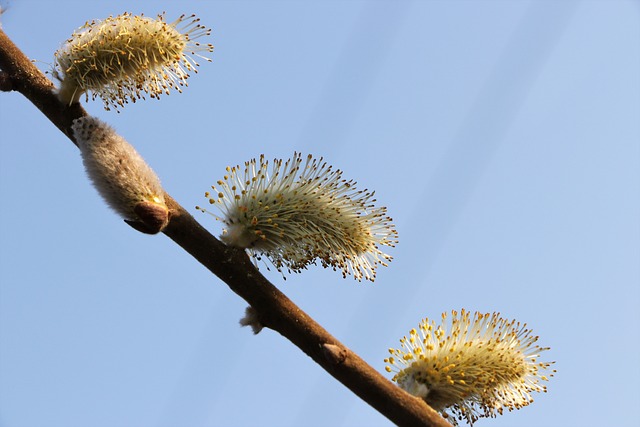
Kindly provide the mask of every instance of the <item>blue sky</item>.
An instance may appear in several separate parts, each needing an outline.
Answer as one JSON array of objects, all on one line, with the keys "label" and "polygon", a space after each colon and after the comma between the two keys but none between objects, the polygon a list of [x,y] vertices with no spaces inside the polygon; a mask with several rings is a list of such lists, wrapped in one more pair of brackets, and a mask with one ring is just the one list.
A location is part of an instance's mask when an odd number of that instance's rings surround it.
[{"label": "blue sky", "polygon": [[[225,168],[264,154],[269,158],[287,158],[296,150],[320,156],[378,196],[397,226],[400,242],[389,267],[380,270],[375,283],[359,283],[318,267],[283,281],[279,274],[264,273],[306,312],[381,372],[386,351],[421,320],[454,309],[495,311],[527,323],[550,350],[545,358],[556,361],[557,375],[531,406],[495,419],[480,420],[476,426],[636,426],[640,393],[640,152],[640,4],[636,1],[251,1],[135,2],[61,2],[13,0],[2,17],[4,30],[43,71],[50,68],[54,52],[84,21],[129,11],[146,15],[195,13],[212,29],[213,63],[204,63],[184,93],[127,106],[121,113],[103,111],[100,101],[85,104],[88,111],[113,125],[151,164],[170,193],[216,235],[221,225],[192,208],[204,202],[203,192],[224,175]],[[388,426],[392,424],[338,383],[284,338],[268,329],[256,336],[237,326],[246,304],[164,235],[146,236],[133,231],[107,208],[87,180],[76,148],[21,95],[2,93],[0,97],[0,419],[1,427],[354,426]]]}]

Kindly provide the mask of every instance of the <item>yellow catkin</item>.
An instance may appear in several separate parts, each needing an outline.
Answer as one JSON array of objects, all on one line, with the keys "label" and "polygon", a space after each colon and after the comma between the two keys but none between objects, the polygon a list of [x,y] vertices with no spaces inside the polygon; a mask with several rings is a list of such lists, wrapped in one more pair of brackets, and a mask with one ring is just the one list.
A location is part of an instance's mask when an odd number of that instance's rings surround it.
[{"label": "yellow catkin", "polygon": [[374,206],[373,193],[357,190],[353,181],[347,181],[342,178],[342,172],[311,156],[304,158],[297,152],[292,158],[285,161],[277,159],[270,163],[263,157],[246,162],[244,168],[237,166],[227,168],[228,174],[209,191],[205,194],[210,204],[215,204],[223,214],[220,219],[227,225],[221,238],[229,245],[248,249],[254,258],[267,257],[279,271],[298,272],[319,261],[322,266],[341,270],[345,277],[349,274],[358,280],[375,280],[378,265],[386,266],[393,257],[381,251],[380,246],[394,246],[397,242],[397,233],[391,219],[386,214],[386,208]]},{"label": "yellow catkin", "polygon": [[209,35],[211,30],[202,26],[194,15],[180,17],[172,23],[165,22],[163,13],[157,19],[125,13],[108,19],[88,22],[76,31],[55,54],[55,63],[51,74],[62,82],[58,93],[61,101],[69,104],[78,101],[83,93],[92,92],[92,98],[101,97],[106,109],[122,107],[130,101],[134,102],[145,94],[155,99],[162,94],[169,94],[171,89],[179,91],[186,85],[190,72],[197,72],[195,56],[211,61],[198,52],[213,52],[213,45],[196,43],[197,38]]},{"label": "yellow catkin", "polygon": [[388,349],[391,356],[385,359],[386,371],[394,373],[393,381],[410,393],[422,398],[431,406],[442,413],[455,426],[458,420],[464,420],[471,424],[481,417],[494,417],[505,409],[510,410],[519,409],[533,402],[532,392],[546,392],[546,388],[540,381],[547,381],[555,371],[549,369],[553,362],[538,362],[540,353],[549,349],[536,346],[538,338],[523,324],[501,318],[499,313],[487,314],[476,312],[473,316],[464,309],[459,312],[452,311],[450,317],[443,312],[441,325],[424,318],[417,329],[412,329],[408,337],[400,339],[401,349]]}]

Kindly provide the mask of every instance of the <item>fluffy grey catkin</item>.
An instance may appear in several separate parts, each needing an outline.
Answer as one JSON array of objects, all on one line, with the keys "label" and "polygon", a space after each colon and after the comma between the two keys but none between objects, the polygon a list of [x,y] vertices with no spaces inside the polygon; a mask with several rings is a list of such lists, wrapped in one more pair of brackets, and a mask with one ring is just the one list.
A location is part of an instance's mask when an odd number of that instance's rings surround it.
[{"label": "fluffy grey catkin", "polygon": [[146,230],[139,230],[153,234],[162,230],[168,222],[168,211],[164,198],[164,191],[157,175],[132,146],[111,127],[97,118],[87,116],[74,120],[72,126],[73,134],[78,144],[86,171],[92,183],[109,206],[126,220],[130,222],[143,222],[146,226]]}]

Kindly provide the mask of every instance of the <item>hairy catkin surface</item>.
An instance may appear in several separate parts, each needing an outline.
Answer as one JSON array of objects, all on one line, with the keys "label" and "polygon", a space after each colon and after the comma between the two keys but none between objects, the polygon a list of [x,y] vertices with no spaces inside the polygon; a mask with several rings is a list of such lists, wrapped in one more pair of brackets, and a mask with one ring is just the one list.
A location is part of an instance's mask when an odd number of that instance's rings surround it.
[{"label": "hairy catkin surface", "polygon": [[91,181],[102,197],[112,209],[126,219],[137,220],[138,216],[135,211],[136,205],[143,202],[156,204],[165,208],[164,193],[159,179],[155,173],[133,147],[110,126],[96,118],[87,116],[74,121],[72,128],[74,136],[78,144],[86,171]]}]

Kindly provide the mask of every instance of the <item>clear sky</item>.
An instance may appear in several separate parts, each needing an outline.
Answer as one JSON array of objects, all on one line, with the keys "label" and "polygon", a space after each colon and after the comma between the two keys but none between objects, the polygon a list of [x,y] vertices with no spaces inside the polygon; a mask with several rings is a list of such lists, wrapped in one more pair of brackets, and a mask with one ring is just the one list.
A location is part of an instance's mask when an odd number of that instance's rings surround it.
[{"label": "clear sky", "polygon": [[[638,1],[168,1],[110,2],[12,0],[1,21],[5,31],[43,71],[50,68],[55,50],[85,21],[127,11],[152,15],[166,10],[168,19],[194,12],[212,29],[213,62],[203,64],[184,93],[127,106],[121,113],[103,111],[101,101],[85,104],[88,111],[113,125],[153,166],[167,190],[217,236],[221,224],[193,208],[205,201],[202,193],[225,174],[225,168],[264,154],[269,158],[287,158],[296,150],[323,157],[361,187],[376,191],[378,203],[387,206],[400,234],[391,265],[378,271],[376,283],[360,283],[319,267],[284,280],[277,274],[265,272],[295,303],[381,372],[388,349],[421,320],[454,309],[495,311],[528,324],[550,350],[545,358],[556,361],[557,375],[531,406],[495,419],[480,420],[476,426],[637,426],[640,373],[640,10]],[[77,149],[20,94],[1,93],[0,104],[0,426],[11,427],[388,426],[392,424],[333,379],[279,334],[266,330],[256,336],[237,324],[247,304],[164,235],[148,236],[133,231],[106,207],[86,178]]]}]

